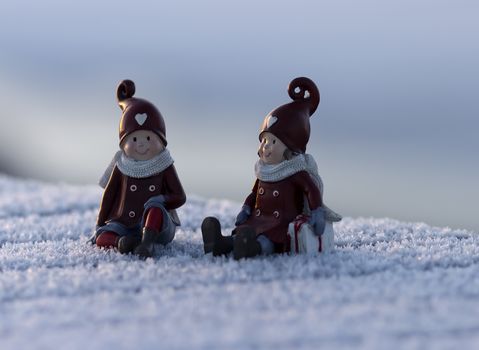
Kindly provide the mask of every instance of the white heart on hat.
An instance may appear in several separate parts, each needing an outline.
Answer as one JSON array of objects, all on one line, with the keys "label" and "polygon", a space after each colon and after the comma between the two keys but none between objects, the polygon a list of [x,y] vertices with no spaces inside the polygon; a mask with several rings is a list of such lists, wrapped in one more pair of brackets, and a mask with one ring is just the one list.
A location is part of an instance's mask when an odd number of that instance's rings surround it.
[{"label": "white heart on hat", "polygon": [[142,126],[146,120],[147,118],[147,114],[143,113],[144,114],[139,114],[135,115],[135,119],[140,126]]}]

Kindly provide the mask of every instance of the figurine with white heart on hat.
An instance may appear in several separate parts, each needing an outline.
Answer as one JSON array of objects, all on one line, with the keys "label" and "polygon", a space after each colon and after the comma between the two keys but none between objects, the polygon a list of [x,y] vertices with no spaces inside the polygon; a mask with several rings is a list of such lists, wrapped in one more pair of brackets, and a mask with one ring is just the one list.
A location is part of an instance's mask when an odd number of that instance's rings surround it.
[{"label": "figurine with white heart on hat", "polygon": [[262,124],[259,135],[260,144],[258,153],[259,159],[255,165],[256,180],[252,189],[236,219],[236,227],[231,236],[222,236],[219,221],[213,217],[206,217],[202,224],[202,231],[205,253],[212,253],[216,256],[233,253],[235,259],[247,258],[262,254],[289,252],[317,253],[331,250],[334,243],[332,222],[341,220],[341,216],[335,213],[324,205],[322,198],[323,186],[316,163],[312,155],[306,153],[306,147],[310,137],[310,124],[309,119],[318,107],[320,99],[319,90],[313,81],[303,76],[291,81],[288,88],[288,94],[293,101],[275,109],[266,116]]},{"label": "figurine with white heart on hat", "polygon": [[146,100],[134,97],[136,85],[130,80],[122,80],[117,89],[118,104],[123,112],[119,128],[119,149],[100,181],[104,191],[97,220],[97,226],[91,242],[100,247],[108,248],[115,247],[122,253],[134,253],[144,258],[152,256],[155,244],[167,244],[173,240],[176,228],[180,222],[175,210],[186,202],[186,197],[167,147],[165,122],[161,114],[153,104]]}]

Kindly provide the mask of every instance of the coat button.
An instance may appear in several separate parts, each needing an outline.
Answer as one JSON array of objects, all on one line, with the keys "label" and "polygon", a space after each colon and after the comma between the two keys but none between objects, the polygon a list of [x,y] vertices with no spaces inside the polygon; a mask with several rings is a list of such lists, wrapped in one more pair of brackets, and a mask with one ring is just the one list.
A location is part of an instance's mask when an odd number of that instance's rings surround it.
[{"label": "coat button", "polygon": [[260,209],[257,209],[255,213],[255,214],[257,217],[261,215],[261,213]]},{"label": "coat button", "polygon": [[264,194],[264,188],[260,187],[258,191],[259,194],[262,195]]},{"label": "coat button", "polygon": [[134,192],[137,190],[137,186],[135,185],[131,185],[130,188],[131,191]]},{"label": "coat button", "polygon": [[136,217],[134,216],[136,215],[134,211],[130,211],[128,215],[129,215],[130,218]]},{"label": "coat button", "polygon": [[280,196],[279,195],[279,191],[278,190],[274,190],[273,192],[273,196],[276,197]]},{"label": "coat button", "polygon": [[279,218],[280,214],[279,211],[274,211],[273,214],[275,217],[275,218]]},{"label": "coat button", "polygon": [[150,185],[149,188],[150,193],[151,192],[155,191],[156,187],[155,185]]}]

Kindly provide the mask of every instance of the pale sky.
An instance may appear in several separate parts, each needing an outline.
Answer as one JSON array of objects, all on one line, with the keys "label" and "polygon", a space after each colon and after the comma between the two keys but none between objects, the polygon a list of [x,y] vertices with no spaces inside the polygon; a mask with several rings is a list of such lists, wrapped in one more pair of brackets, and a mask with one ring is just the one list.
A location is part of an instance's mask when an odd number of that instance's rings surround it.
[{"label": "pale sky", "polygon": [[256,157],[258,129],[264,116],[271,110],[289,101],[286,90],[288,82],[296,76],[307,76],[316,82],[321,92],[321,104],[312,119],[312,133],[308,151],[316,157],[325,186],[325,199],[329,206],[346,216],[383,216],[438,225],[479,230],[477,215],[479,192],[477,83],[479,79],[479,4],[475,1],[244,1],[236,2],[214,1],[137,2],[117,1],[49,1],[38,2],[12,1],[0,3],[0,90],[2,105],[0,112],[0,170],[26,177],[74,183],[95,183],[118,147],[118,122],[121,114],[115,99],[116,84],[124,78],[135,80],[138,97],[150,99],[166,118],[169,146],[187,193],[243,201],[254,179],[253,168]]}]

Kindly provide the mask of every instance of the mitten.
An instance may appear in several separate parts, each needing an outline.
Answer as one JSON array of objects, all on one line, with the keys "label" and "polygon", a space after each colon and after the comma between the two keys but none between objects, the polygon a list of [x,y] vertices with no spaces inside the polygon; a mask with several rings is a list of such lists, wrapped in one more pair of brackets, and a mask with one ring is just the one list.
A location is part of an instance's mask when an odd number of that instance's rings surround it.
[{"label": "mitten", "polygon": [[323,208],[319,206],[319,208],[312,210],[311,213],[310,223],[313,228],[314,233],[318,236],[322,235],[324,231],[325,227],[325,221],[326,223],[325,216],[325,212]]},{"label": "mitten", "polygon": [[239,214],[238,214],[236,218],[235,225],[238,226],[242,224],[248,219],[251,214],[251,209],[249,206],[245,205],[243,205],[241,210]]}]

